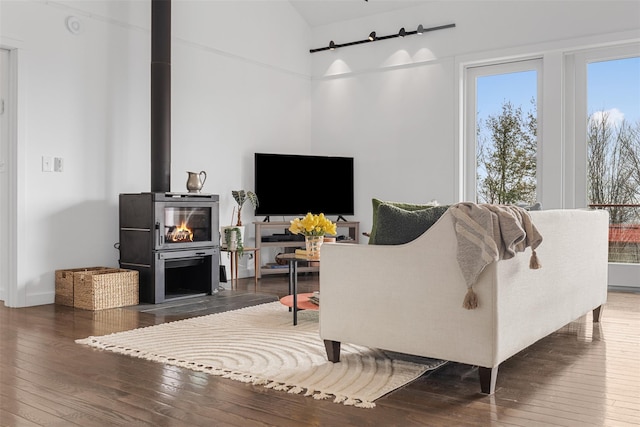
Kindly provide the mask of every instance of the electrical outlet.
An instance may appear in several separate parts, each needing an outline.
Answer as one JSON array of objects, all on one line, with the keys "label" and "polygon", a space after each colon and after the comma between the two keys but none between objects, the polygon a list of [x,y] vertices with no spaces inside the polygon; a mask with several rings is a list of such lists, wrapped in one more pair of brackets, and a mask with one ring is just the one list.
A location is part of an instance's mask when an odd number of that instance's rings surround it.
[{"label": "electrical outlet", "polygon": [[53,158],[49,156],[42,156],[42,171],[45,172],[53,172]]},{"label": "electrical outlet", "polygon": [[63,172],[63,158],[61,157],[54,157],[53,168],[54,171],[57,172]]}]

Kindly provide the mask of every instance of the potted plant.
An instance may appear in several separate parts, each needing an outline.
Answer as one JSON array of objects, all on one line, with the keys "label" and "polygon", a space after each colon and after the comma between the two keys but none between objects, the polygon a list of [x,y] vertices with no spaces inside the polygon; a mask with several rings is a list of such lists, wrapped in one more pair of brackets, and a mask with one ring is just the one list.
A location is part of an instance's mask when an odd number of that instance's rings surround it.
[{"label": "potted plant", "polygon": [[230,227],[224,227],[224,240],[227,248],[231,251],[236,251],[240,257],[243,255],[243,238],[241,228],[232,226]]},{"label": "potted plant", "polygon": [[254,192],[250,191],[240,190],[233,190],[232,195],[237,203],[238,205],[237,217],[237,221],[236,226],[242,226],[242,222],[241,218],[242,208],[245,202],[249,200],[255,209],[259,204],[257,196]]},{"label": "potted plant", "polygon": [[[250,201],[254,208],[258,206],[258,198],[254,192],[242,190],[233,190],[232,195],[238,206],[236,224],[228,226],[221,227],[221,236],[223,240],[223,247],[233,251],[238,251],[241,256],[243,252],[243,238],[245,234],[245,228],[242,224],[241,216],[242,214],[242,207],[247,200]],[[235,206],[234,208],[231,223],[233,223],[233,218],[235,215]]]}]

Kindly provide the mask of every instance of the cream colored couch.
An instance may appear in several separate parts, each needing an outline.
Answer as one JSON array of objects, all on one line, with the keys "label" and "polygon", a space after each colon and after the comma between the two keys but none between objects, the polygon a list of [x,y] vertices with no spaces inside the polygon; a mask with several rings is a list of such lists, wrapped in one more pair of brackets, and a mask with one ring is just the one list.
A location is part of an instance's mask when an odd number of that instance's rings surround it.
[{"label": "cream colored couch", "polygon": [[512,259],[495,262],[485,268],[474,288],[479,300],[479,307],[471,311],[461,307],[467,289],[456,259],[456,239],[451,215],[448,211],[430,229],[410,243],[395,246],[328,244],[323,246],[320,273],[320,334],[325,343],[329,360],[338,362],[341,342],[463,363],[478,366],[482,393],[494,393],[499,364],[542,338],[593,310],[593,321],[599,320],[601,306],[607,301],[607,264],[608,214],[604,211],[570,210],[531,211],[532,220],[545,240],[536,251],[543,268],[536,270],[529,269],[530,249]]}]

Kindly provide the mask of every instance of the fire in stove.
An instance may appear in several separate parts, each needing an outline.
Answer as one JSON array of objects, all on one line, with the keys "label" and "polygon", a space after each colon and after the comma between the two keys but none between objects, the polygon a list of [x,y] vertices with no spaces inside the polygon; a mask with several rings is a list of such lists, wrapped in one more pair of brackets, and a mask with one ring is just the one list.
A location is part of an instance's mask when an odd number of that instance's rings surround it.
[{"label": "fire in stove", "polygon": [[167,241],[176,242],[186,242],[193,241],[193,234],[192,230],[188,228],[185,222],[183,221],[180,226],[176,227],[174,226],[170,228],[166,235]]}]

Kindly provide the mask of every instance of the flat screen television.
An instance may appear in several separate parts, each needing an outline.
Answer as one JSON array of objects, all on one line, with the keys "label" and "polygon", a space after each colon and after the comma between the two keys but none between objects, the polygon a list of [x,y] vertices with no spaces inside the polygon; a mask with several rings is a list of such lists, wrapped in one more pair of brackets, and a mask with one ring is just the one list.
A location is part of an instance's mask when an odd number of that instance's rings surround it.
[{"label": "flat screen television", "polygon": [[354,215],[354,157],[341,157],[260,153],[255,153],[254,190],[259,200],[259,204],[255,212],[256,215],[273,216],[299,216],[308,213],[343,216],[342,215]]}]

